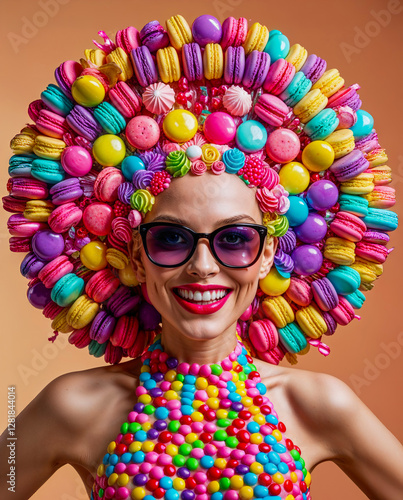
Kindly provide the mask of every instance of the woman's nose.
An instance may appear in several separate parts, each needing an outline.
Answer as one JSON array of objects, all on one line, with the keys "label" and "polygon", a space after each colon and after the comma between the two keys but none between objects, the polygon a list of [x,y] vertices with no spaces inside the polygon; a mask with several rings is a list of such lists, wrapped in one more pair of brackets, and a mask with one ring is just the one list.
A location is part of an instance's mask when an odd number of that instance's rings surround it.
[{"label": "woman's nose", "polygon": [[187,264],[187,272],[192,275],[197,275],[203,278],[208,276],[212,276],[217,274],[220,270],[220,268],[210,249],[209,242],[205,239],[200,239],[197,244],[195,251],[191,258]]}]

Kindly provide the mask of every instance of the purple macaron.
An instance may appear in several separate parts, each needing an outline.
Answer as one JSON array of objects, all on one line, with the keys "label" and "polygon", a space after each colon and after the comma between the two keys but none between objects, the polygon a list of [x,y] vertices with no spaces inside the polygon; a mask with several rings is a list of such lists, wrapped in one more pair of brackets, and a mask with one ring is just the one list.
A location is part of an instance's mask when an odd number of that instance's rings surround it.
[{"label": "purple macaron", "polygon": [[71,88],[75,80],[79,77],[83,70],[83,68],[80,63],[75,61],[70,60],[63,62],[60,66],[56,68],[55,73],[55,78],[57,83],[63,92],[68,98],[72,99]]},{"label": "purple macaron", "polygon": [[390,238],[388,234],[380,231],[373,230],[365,231],[361,241],[385,245],[389,242]]},{"label": "purple macaron", "polygon": [[270,64],[270,56],[268,53],[255,50],[250,53],[246,59],[245,68],[242,84],[247,88],[256,89],[262,86],[267,76],[269,70]]},{"label": "purple macaron", "polygon": [[139,84],[145,87],[149,85],[158,81],[158,73],[156,65],[153,59],[150,51],[147,46],[142,46],[132,50],[131,54],[131,58],[133,65],[134,71]]},{"label": "purple macaron", "polygon": [[140,36],[141,44],[147,47],[151,52],[155,52],[160,49],[168,46],[170,42],[169,37],[167,31],[163,28],[159,22],[155,20],[148,23],[142,28],[140,32]]},{"label": "purple macaron", "polygon": [[319,80],[326,70],[327,64],[325,60],[314,54],[310,54],[307,58],[304,64],[300,70],[313,84]]},{"label": "purple macaron", "polygon": [[328,336],[332,335],[334,334],[337,327],[337,323],[334,319],[329,312],[322,312],[322,316],[327,326],[327,330],[324,334]]},{"label": "purple macaron", "polygon": [[341,89],[329,98],[327,105],[330,108],[334,108],[340,106],[349,106],[353,111],[357,111],[361,107],[362,103],[359,96],[357,92],[360,88],[359,84],[354,84],[349,87]]},{"label": "purple macaron", "polygon": [[182,55],[183,67],[186,78],[190,81],[201,80],[203,77],[203,71],[202,56],[200,47],[198,43],[191,43],[183,45],[182,50]]},{"label": "purple macaron", "polygon": [[127,287],[122,286],[112,295],[108,301],[107,306],[108,310],[117,318],[127,313],[135,308],[141,298],[137,295],[132,295],[130,289]]},{"label": "purple macaron", "polygon": [[60,205],[66,203],[71,202],[79,198],[83,195],[83,191],[80,185],[79,179],[75,177],[71,177],[52,186],[50,190],[50,194],[52,195],[52,202],[56,205]]},{"label": "purple macaron", "polygon": [[91,325],[89,333],[90,338],[96,341],[101,344],[105,342],[109,339],[113,332],[117,321],[115,317],[111,315],[104,311],[100,311],[95,317]]},{"label": "purple macaron", "polygon": [[96,121],[91,112],[86,108],[80,105],[75,105],[71,112],[67,115],[66,119],[68,124],[74,132],[81,136],[90,141],[94,141],[103,131],[101,125]]},{"label": "purple macaron", "polygon": [[343,182],[353,178],[365,171],[369,167],[369,163],[361,150],[355,148],[352,152],[335,161],[331,166],[329,170],[334,174],[336,178],[339,182]]},{"label": "purple macaron", "polygon": [[355,147],[359,150],[365,153],[372,151],[372,150],[380,147],[380,146],[377,133],[375,129],[372,129],[372,130],[369,134],[355,139]]},{"label": "purple macaron", "polygon": [[328,278],[323,278],[313,281],[311,284],[313,295],[315,301],[322,311],[328,311],[334,308],[338,305],[339,301],[338,295],[333,285]]},{"label": "purple macaron", "polygon": [[29,279],[32,279],[36,277],[41,269],[48,263],[43,260],[38,258],[33,252],[29,252],[24,258],[21,263],[20,267],[20,271],[23,276]]},{"label": "purple macaron", "polygon": [[245,67],[245,52],[243,46],[235,47],[229,46],[225,53],[224,70],[224,79],[227,84],[240,84],[243,78]]}]

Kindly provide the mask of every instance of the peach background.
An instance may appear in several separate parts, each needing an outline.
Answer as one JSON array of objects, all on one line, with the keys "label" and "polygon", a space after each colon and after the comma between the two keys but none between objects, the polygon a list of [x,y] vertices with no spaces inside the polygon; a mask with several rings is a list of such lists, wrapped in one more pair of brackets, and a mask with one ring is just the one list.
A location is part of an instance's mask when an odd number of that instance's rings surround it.
[{"label": "peach background", "polygon": [[[1,16],[2,70],[1,171],[2,195],[6,195],[7,167],[10,154],[9,141],[29,120],[26,110],[30,101],[39,98],[40,93],[53,79],[53,69],[66,59],[79,60],[85,48],[91,47],[98,30],[103,29],[111,36],[119,29],[132,24],[139,29],[147,22],[156,18],[162,23],[171,16],[180,13],[191,23],[199,14],[210,13],[222,21],[228,16],[243,17],[266,24],[271,29],[280,29],[289,37],[291,44],[297,42],[328,60],[328,68],[337,67],[348,84],[360,83],[363,108],[373,114],[381,144],[388,152],[389,164],[394,170],[394,185],[401,193],[403,176],[403,155],[401,149],[401,93],[399,88],[403,75],[402,65],[396,64],[403,47],[402,14],[393,14],[385,27],[377,27],[371,12],[389,8],[403,10],[399,2],[338,0],[330,12],[323,2],[315,0],[308,3],[297,1],[273,2],[250,0],[205,0],[201,3],[173,1],[143,2],[123,0],[89,2],[74,0],[44,1],[20,0],[16,2],[9,1]],[[402,275],[401,263],[403,252],[402,229],[392,234],[392,245],[397,248],[389,257],[384,273],[362,308],[362,319],[338,330],[336,336],[327,339],[332,351],[327,359],[312,349],[308,359],[300,361],[299,367],[335,375],[354,388],[354,375],[363,381],[368,363],[378,363],[381,370],[358,391],[359,396],[389,429],[402,441],[403,435],[401,420],[403,405],[400,386],[403,380],[403,366],[401,352],[393,359],[383,353],[381,343],[403,341],[400,311],[402,297],[399,279]],[[63,373],[97,366],[101,363],[84,352],[71,347],[63,335],[53,346],[46,339],[52,334],[48,320],[32,308],[25,297],[27,280],[19,274],[19,265],[23,256],[8,251],[7,213],[0,211],[1,295],[2,321],[1,378],[1,430],[6,426],[6,391],[8,385],[16,385],[18,412],[22,410],[48,382]],[[332,500],[340,498],[358,500],[366,497],[333,463],[319,465],[313,474],[312,498]],[[71,467],[63,467],[31,498],[38,500],[80,500],[86,498],[78,476]],[[21,34],[26,19],[43,22],[44,26],[17,48],[10,43],[10,34]],[[353,44],[357,28],[368,31],[372,36],[349,59],[344,56],[340,43]],[[52,15],[46,23],[41,13],[47,4],[53,5]],[[401,195],[395,210],[401,211]]]}]

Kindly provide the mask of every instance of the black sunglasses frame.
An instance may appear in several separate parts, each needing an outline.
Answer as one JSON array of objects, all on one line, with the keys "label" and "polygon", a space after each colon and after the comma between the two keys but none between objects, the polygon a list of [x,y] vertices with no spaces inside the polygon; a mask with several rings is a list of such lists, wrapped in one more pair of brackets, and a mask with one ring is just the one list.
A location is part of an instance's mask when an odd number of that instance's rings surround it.
[{"label": "black sunglasses frame", "polygon": [[[147,256],[151,262],[160,267],[170,268],[179,267],[189,261],[196,249],[199,239],[204,238],[208,239],[211,253],[218,262],[225,267],[239,269],[250,267],[258,260],[261,254],[266,236],[267,236],[267,227],[262,225],[247,223],[235,223],[222,226],[210,233],[197,233],[190,228],[175,223],[165,222],[151,222],[138,225],[138,229],[141,236],[144,248]],[[215,251],[213,242],[216,235],[223,230],[232,227],[238,227],[243,226],[254,228],[258,233],[260,237],[260,243],[259,250],[255,259],[251,263],[246,266],[234,266],[226,264],[220,259]],[[162,226],[175,227],[187,230],[193,237],[193,246],[188,256],[181,262],[175,265],[165,265],[158,263],[152,259],[148,251],[146,237],[148,230],[157,226]]]}]

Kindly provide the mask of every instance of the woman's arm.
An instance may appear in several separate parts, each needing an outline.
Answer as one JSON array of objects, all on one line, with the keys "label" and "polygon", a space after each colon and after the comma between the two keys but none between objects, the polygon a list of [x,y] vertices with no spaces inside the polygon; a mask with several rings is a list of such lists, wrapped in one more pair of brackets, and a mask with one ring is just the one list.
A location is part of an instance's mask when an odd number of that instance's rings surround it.
[{"label": "woman's arm", "polygon": [[371,500],[382,500],[403,498],[403,446],[398,440],[380,421],[344,382],[332,376],[321,374],[316,380],[315,395],[320,404],[320,413],[322,417],[319,426],[323,439],[329,451],[329,459],[335,462]]},{"label": "woman's arm", "polygon": [[78,417],[81,410],[74,403],[74,387],[73,380],[74,374],[68,374],[57,378],[45,387],[16,418],[15,427],[16,437],[15,492],[9,491],[10,484],[6,481],[10,466],[7,462],[8,454],[7,441],[7,430],[0,436],[0,477],[2,477],[0,496],[1,500],[27,500],[53,475],[55,471],[63,465],[70,462],[77,452],[76,448],[81,424]]}]

